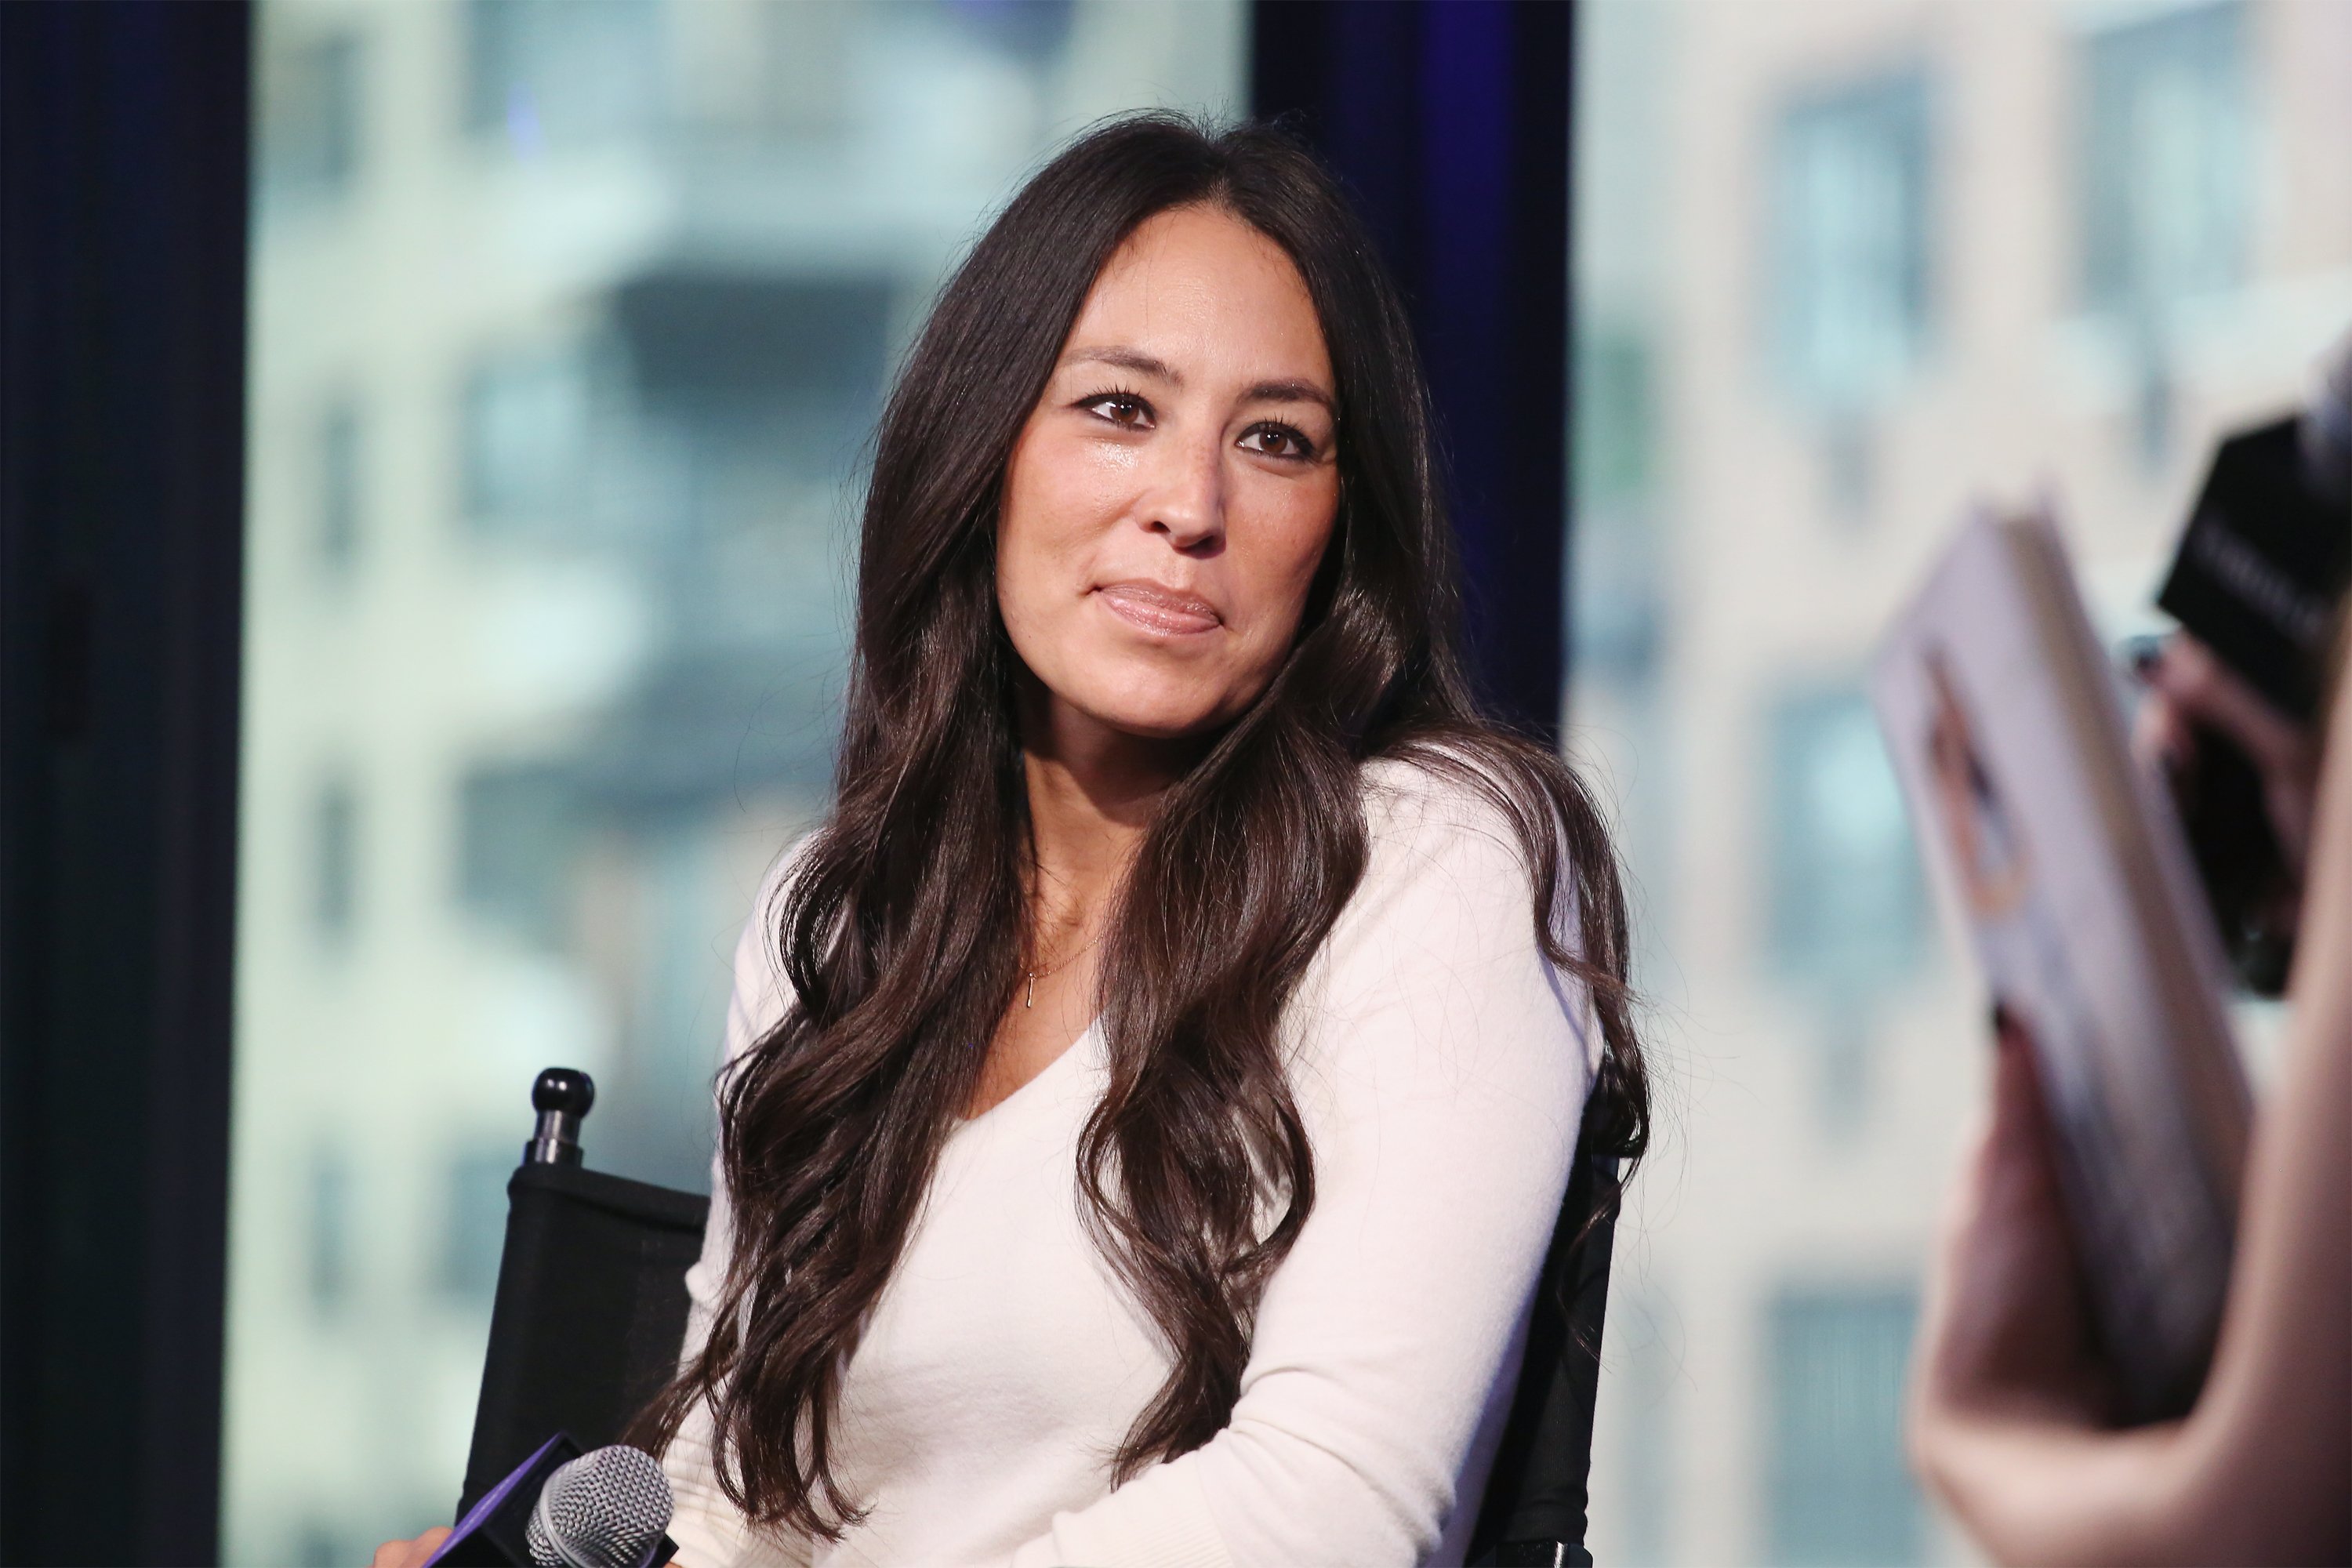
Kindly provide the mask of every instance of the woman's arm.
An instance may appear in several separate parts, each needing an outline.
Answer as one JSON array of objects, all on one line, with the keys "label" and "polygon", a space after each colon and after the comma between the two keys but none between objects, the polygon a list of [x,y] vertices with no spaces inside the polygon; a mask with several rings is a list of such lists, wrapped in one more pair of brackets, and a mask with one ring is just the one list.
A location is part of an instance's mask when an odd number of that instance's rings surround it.
[{"label": "woman's arm", "polygon": [[2021,1051],[2011,1043],[1997,1077],[1993,1123],[1961,1192],[1937,1270],[1914,1394],[1913,1447],[1921,1471],[1990,1553],[2004,1562],[2343,1562],[2352,1557],[2352,681],[2342,684],[2323,782],[2284,1072],[2264,1107],[2250,1158],[2231,1291],[2213,1367],[2195,1411],[2184,1421],[2119,1433],[2099,1429],[2086,1391],[2095,1379],[2070,1276],[2074,1266],[2048,1178],[2047,1136]]},{"label": "woman's arm", "polygon": [[1418,795],[1397,803],[1405,818],[1378,842],[1367,881],[1330,939],[1328,971],[1293,1016],[1311,1019],[1296,1080],[1316,1152],[1317,1205],[1261,1304],[1239,1398],[1227,1427],[1206,1447],[1145,1472],[1092,1507],[1062,1515],[1012,1559],[1016,1568],[1077,1563],[1098,1568],[1223,1564],[1402,1568],[1433,1551],[1458,1505],[1455,1482],[1495,1397],[1507,1402],[1515,1342],[1564,1191],[1591,1070],[1583,993],[1554,976],[1534,943],[1528,875],[1504,820],[1453,797]]},{"label": "woman's arm", "polygon": [[[678,1545],[681,1568],[805,1568],[809,1559],[803,1543],[746,1529],[741,1514],[718,1486],[710,1448],[715,1426],[707,1405],[698,1405],[687,1416],[661,1461],[677,1506],[669,1533]],[[724,1062],[731,1066],[782,1016],[788,994],[775,951],[775,897],[793,857],[789,852],[768,879],[738,943],[725,1029]],[[715,1152],[711,1179],[711,1204],[701,1258],[687,1275],[690,1310],[680,1359],[698,1354],[708,1339],[714,1310],[726,1284],[731,1244],[731,1215],[723,1168]]]}]

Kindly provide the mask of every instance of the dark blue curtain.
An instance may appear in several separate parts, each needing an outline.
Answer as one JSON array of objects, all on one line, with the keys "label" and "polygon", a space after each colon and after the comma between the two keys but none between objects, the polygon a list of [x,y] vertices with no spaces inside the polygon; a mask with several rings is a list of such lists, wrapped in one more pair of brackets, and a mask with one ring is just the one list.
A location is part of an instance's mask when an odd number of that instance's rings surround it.
[{"label": "dark blue curtain", "polygon": [[224,1301],[241,556],[249,13],[222,0],[87,3],[0,4],[0,1563],[199,1563],[215,1554]]},{"label": "dark blue curtain", "polygon": [[1564,678],[1570,103],[1573,8],[1564,0],[1259,0],[1254,8],[1252,87],[1256,114],[1289,117],[1353,189],[1409,299],[1440,418],[1465,581],[1468,646],[1483,695],[1497,713],[1547,737],[1557,731]]}]

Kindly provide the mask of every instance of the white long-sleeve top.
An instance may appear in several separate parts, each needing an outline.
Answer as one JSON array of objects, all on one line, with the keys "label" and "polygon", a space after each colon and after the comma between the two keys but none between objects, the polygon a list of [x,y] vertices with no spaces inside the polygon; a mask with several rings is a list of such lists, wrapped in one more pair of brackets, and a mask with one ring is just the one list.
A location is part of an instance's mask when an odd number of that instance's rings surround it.
[{"label": "white long-sleeve top", "polygon": [[[1463,785],[1402,763],[1365,769],[1369,868],[1285,1016],[1293,1086],[1311,1139],[1318,1190],[1311,1215],[1264,1294],[1237,1403],[1226,1427],[1206,1446],[1111,1487],[1108,1459],[1171,1365],[1167,1348],[1082,1228],[1074,1161],[1080,1131],[1107,1079],[1101,1036],[1093,1028],[1032,1081],[948,1135],[924,1208],[854,1354],[843,1386],[835,1474],[871,1513],[836,1543],[752,1530],[715,1485],[708,1408],[694,1411],[664,1461],[679,1501],[673,1533],[685,1568],[1366,1568],[1461,1563],[1517,1375],[1528,1307],[1565,1185],[1600,1042],[1584,988],[1548,965],[1534,940],[1528,873],[1506,818]],[[787,856],[742,938],[726,1032],[730,1060],[773,1026],[787,1005],[767,914]],[[703,1342],[728,1269],[731,1214],[719,1173],[702,1260],[689,1273],[688,1353]]]}]

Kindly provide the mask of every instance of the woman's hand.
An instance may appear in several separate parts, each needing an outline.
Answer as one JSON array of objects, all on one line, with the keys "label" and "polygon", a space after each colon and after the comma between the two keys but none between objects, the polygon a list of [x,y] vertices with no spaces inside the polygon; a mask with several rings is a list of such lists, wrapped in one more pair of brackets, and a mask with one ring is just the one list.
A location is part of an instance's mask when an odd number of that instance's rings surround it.
[{"label": "woman's hand", "polygon": [[1911,1393],[1910,1439],[1916,1466],[1930,1481],[1937,1480],[1949,1444],[1960,1428],[1980,1422],[2025,1420],[2087,1428],[2100,1425],[2109,1406],[2112,1374],[2095,1347],[2081,1267],[2060,1201],[2051,1141],[2030,1038],[2005,1009],[1996,1009],[1997,1047],[1989,1123],[1948,1213],[1934,1267]]},{"label": "woman's hand", "polygon": [[384,1542],[375,1552],[369,1568],[420,1568],[451,1534],[449,1527],[434,1527],[413,1540]]},{"label": "woman's hand", "polygon": [[2282,854],[2297,887],[2303,882],[2308,859],[2318,781],[2319,755],[2312,731],[2280,711],[2196,637],[2177,632],[2137,670],[2147,689],[2134,723],[2133,749],[2144,763],[2159,763],[2177,773],[2194,753],[2194,731],[2200,727],[2218,732],[2242,751],[2261,776],[2267,812]]},{"label": "woman's hand", "polygon": [[1998,1046],[1988,1124],[1953,1196],[1933,1265],[1907,1404],[1906,1435],[1913,1468],[1995,1562],[2104,1564],[2162,1556],[2161,1505],[2170,1497],[2177,1424],[2112,1430],[2115,1374],[2095,1344],[2082,1267],[2060,1200],[2049,1125],[2028,1034],[2006,1011],[1996,1011]]}]

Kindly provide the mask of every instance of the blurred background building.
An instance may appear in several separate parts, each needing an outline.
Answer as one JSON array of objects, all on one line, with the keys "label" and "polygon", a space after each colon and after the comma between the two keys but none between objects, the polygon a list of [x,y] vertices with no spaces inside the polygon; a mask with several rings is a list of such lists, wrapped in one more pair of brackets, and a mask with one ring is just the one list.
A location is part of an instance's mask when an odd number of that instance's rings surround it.
[{"label": "blurred background building", "polygon": [[2219,432],[2286,410],[2352,312],[2352,12],[2336,0],[2101,4],[1906,0],[1580,0],[1576,173],[1577,446],[1570,743],[1613,796],[1635,872],[1646,988],[1664,1089],[1660,1147],[1619,1237],[1596,1458],[1593,1550],[1604,1563],[1894,1564],[1963,1558],[1906,1477],[1898,1400],[1927,1242],[1980,1082],[1988,1032],[1975,981],[1946,955],[1861,684],[1875,636],[1970,500],[2053,497],[2110,631],[2138,630]]},{"label": "blurred background building", "polygon": [[[236,1563],[349,1563],[448,1513],[473,1412],[505,1200],[533,1072],[560,1060],[597,1075],[592,1163],[677,1186],[707,1180],[710,1088],[732,942],[768,860],[824,804],[846,643],[845,605],[865,447],[886,381],[950,263],[1044,154],[1098,114],[1154,103],[1232,114],[1247,108],[1249,6],[1232,0],[264,0],[257,26],[247,630],[225,1550]],[[1984,1056],[1978,994],[1944,955],[1860,684],[1874,634],[1969,499],[2053,493],[2116,626],[2138,616],[2218,431],[2286,405],[2321,345],[2352,321],[2352,14],[2339,0],[1578,0],[1571,745],[1612,800],[1633,867],[1664,1111],[1659,1148],[1621,1233],[1596,1462],[1593,1545],[1604,1562],[1891,1564],[1961,1557],[1905,1477],[1896,1421],[1922,1254]]]},{"label": "blurred background building", "polygon": [[1014,0],[833,4],[798,0],[297,0],[260,7],[251,346],[247,645],[224,1548],[237,1563],[352,1563],[449,1514],[470,1428],[504,1219],[533,1073],[556,1061],[593,1071],[603,1092],[586,1138],[595,1165],[677,1186],[707,1185],[711,1090],[733,942],[766,864],[824,802],[837,720],[861,462],[887,374],[959,251],[1045,153],[1101,113],[1157,103],[1230,115],[1243,109],[1245,14],[1240,4]]}]

